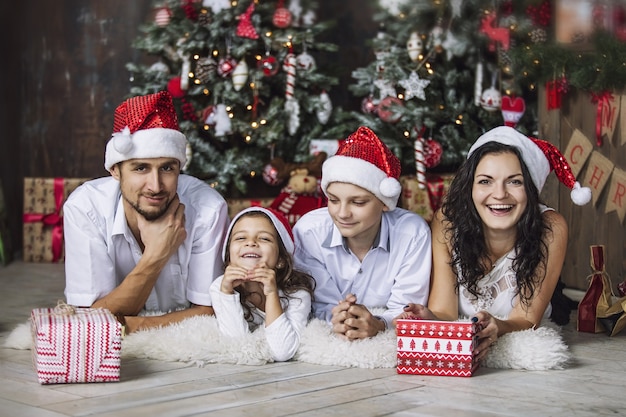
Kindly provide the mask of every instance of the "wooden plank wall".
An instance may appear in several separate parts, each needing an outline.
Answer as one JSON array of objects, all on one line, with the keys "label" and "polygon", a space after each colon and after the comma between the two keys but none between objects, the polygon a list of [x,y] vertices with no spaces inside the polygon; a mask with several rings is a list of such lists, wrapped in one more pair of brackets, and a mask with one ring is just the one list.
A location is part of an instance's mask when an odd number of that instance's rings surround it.
[{"label": "wooden plank wall", "polygon": [[[126,97],[130,88],[129,75],[124,67],[127,62],[138,62],[149,58],[132,48],[132,41],[140,35],[139,26],[152,18],[152,0],[60,0],[50,1],[24,0],[20,2],[0,2],[0,25],[3,35],[0,41],[0,52],[3,63],[0,67],[0,91],[2,95],[2,110],[0,114],[0,125],[3,129],[0,165],[4,195],[8,202],[7,213],[13,250],[18,257],[22,242],[23,177],[99,177],[107,174],[103,167],[104,146],[110,136],[114,109]],[[338,23],[323,39],[339,45],[341,52],[327,59],[331,72],[340,77],[341,85],[330,92],[334,105],[357,109],[359,105],[345,87],[351,83],[351,71],[372,61],[374,57],[366,43],[376,32],[370,5],[358,0],[339,2],[332,0],[319,0],[318,18],[322,21],[333,19]],[[320,57],[318,65],[323,65],[325,57]]]},{"label": "wooden plank wall", "polygon": [[[626,226],[620,222],[617,212],[605,213],[609,187],[608,182],[594,207],[591,202],[583,208],[572,203],[569,190],[558,182],[553,174],[551,175],[541,195],[547,204],[557,209],[567,219],[570,235],[565,263],[562,274],[562,279],[568,287],[586,290],[588,286],[588,277],[591,272],[589,247],[596,244],[605,245],[606,255],[606,270],[615,286],[626,278]],[[594,151],[600,152],[622,170],[626,169],[626,145],[621,145],[621,135],[625,134],[618,125],[612,141],[605,137],[601,147],[595,146],[596,105],[591,102],[591,97],[588,93],[572,90],[565,96],[561,109],[548,111],[545,101],[545,92],[542,88],[539,94],[540,100],[539,106],[540,121],[539,136],[555,144],[564,153],[575,129],[579,129],[594,145]],[[578,180],[582,183],[585,177],[587,166],[579,173]]]}]

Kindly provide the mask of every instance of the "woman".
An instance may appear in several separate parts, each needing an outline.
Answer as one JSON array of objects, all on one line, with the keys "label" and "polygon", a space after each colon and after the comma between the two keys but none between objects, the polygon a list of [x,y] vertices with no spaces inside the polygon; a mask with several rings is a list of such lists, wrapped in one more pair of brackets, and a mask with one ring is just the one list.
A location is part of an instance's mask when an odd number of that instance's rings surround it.
[{"label": "woman", "polygon": [[461,166],[451,185],[441,210],[437,212],[432,223],[433,269],[428,309],[419,305],[410,305],[405,308],[406,314],[428,319],[455,320],[459,317],[471,317],[478,325],[478,342],[475,353],[479,361],[501,334],[537,327],[542,319],[550,316],[550,300],[559,278],[566,251],[568,233],[566,220],[558,213],[540,203],[539,194],[551,169],[555,170],[560,180],[573,189],[571,198],[578,204],[585,204],[590,198],[590,191],[577,183],[565,161],[556,148],[546,142],[528,138],[512,128],[503,126],[483,134],[470,149],[467,161]]}]

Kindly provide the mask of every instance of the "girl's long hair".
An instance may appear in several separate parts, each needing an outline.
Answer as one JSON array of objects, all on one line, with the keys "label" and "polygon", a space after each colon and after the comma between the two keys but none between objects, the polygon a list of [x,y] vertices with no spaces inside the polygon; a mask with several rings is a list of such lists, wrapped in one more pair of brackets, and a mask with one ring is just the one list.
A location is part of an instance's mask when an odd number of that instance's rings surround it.
[{"label": "girl's long hair", "polygon": [[[277,231],[277,242],[279,249],[279,253],[278,262],[282,261],[283,267],[275,269],[277,288],[283,292],[284,296],[281,296],[282,299],[291,298],[294,293],[300,290],[305,290],[310,294],[312,301],[314,298],[315,280],[312,276],[298,270],[294,269],[294,263],[293,258],[286,249]],[[251,293],[245,289],[242,284],[234,288],[240,295],[240,302],[244,310],[244,316],[246,320],[252,320],[252,309],[247,301]],[[244,217],[261,216],[266,218],[273,224],[271,220],[265,213],[258,211],[254,211],[243,214],[237,221]],[[227,246],[225,252],[225,265],[230,264],[230,234],[226,242]]]},{"label": "girl's long hair", "polygon": [[481,295],[477,283],[490,271],[491,265],[483,231],[483,223],[474,205],[472,194],[475,172],[479,163],[485,155],[509,153],[516,155],[520,162],[527,199],[527,205],[518,223],[515,245],[516,253],[512,266],[516,276],[516,292],[523,306],[527,307],[536,289],[544,279],[546,270],[547,246],[544,239],[550,228],[541,212],[539,193],[533,182],[529,171],[522,158],[519,150],[515,147],[495,142],[488,142],[474,151],[456,173],[442,205],[442,213],[444,217],[446,237],[451,241],[451,266],[457,274],[457,287],[462,286],[478,299]]}]

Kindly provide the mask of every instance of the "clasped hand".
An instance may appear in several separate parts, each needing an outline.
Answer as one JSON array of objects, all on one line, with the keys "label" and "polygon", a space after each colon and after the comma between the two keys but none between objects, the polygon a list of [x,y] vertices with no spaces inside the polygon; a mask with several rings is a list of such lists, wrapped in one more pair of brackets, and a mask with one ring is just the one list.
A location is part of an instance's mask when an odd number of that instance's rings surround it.
[{"label": "clasped hand", "polygon": [[331,322],[334,333],[351,340],[361,339],[374,336],[385,329],[384,323],[373,315],[365,306],[357,303],[356,295],[350,294],[343,300],[339,301],[337,305],[332,310],[332,317]]},{"label": "clasped hand", "polygon": [[274,270],[270,268],[269,269],[265,263],[262,263],[249,270],[240,266],[230,265],[226,267],[220,290],[225,293],[232,294],[235,287],[239,286],[251,281],[260,283],[263,288],[264,295],[268,295],[274,292],[277,292],[276,275]]}]

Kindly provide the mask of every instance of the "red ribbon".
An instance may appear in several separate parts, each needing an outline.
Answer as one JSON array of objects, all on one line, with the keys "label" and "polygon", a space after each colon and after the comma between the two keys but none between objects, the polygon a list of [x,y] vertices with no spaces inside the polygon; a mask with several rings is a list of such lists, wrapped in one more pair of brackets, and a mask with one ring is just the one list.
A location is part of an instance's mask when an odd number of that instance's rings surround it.
[{"label": "red ribbon", "polygon": [[593,103],[597,103],[596,120],[596,140],[597,146],[601,147],[603,143],[602,136],[602,119],[604,104],[609,102],[613,97],[611,93],[607,91],[605,91],[598,94],[591,92],[592,96],[591,100]]},{"label": "red ribbon", "polygon": [[53,256],[52,261],[55,262],[61,258],[63,246],[63,218],[60,212],[62,208],[64,193],[64,185],[63,178],[54,178],[54,188],[55,212],[49,214],[23,213],[23,223],[35,223],[42,222],[46,226],[52,226],[52,250]]}]

